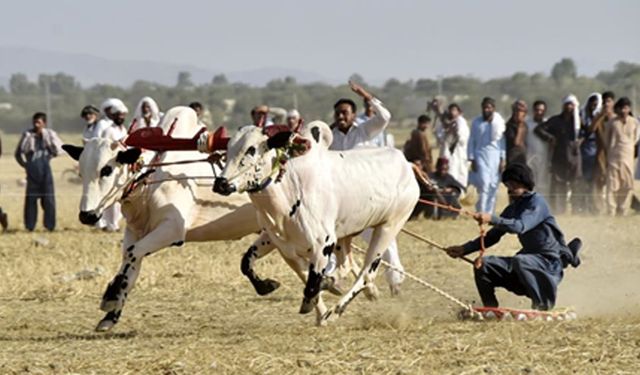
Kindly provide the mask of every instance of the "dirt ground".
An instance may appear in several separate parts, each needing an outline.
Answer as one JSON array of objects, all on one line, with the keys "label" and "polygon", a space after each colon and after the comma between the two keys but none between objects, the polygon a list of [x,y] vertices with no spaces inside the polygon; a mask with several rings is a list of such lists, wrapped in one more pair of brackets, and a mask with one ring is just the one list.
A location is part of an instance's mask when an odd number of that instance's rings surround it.
[{"label": "dirt ground", "polygon": [[[22,225],[23,188],[19,184],[22,173],[8,153],[12,148],[10,136],[0,163],[0,206],[10,214],[11,230],[0,237],[0,373],[157,374],[231,373],[270,374],[327,374],[346,373],[369,374],[476,374],[480,373],[533,374],[637,374],[640,368],[640,259],[638,247],[640,216],[623,218],[559,217],[559,221],[568,237],[579,236],[585,241],[580,269],[567,269],[560,288],[558,305],[574,307],[580,318],[569,322],[459,322],[456,318],[457,307],[411,280],[406,280],[400,297],[390,298],[383,275],[376,282],[383,293],[377,302],[369,302],[362,295],[355,299],[343,317],[324,328],[315,328],[313,316],[298,315],[303,286],[276,253],[259,262],[257,271],[282,281],[282,287],[268,297],[258,297],[239,271],[240,257],[252,240],[199,244],[167,249],[146,259],[137,287],[131,294],[120,322],[109,334],[94,333],[93,328],[103,315],[98,306],[104,289],[119,265],[121,234],[106,234],[81,225],[76,219],[80,188],[62,178],[62,171],[73,166],[68,158],[59,158],[53,163],[57,179],[58,231],[26,233]],[[468,302],[478,300],[470,267],[402,234],[398,239],[405,269]],[[445,245],[463,242],[478,233],[475,223],[463,219],[456,221],[436,222],[423,220],[409,223],[408,228]],[[489,253],[508,254],[517,250],[517,239],[507,237]],[[504,305],[527,308],[526,300],[500,293]],[[332,296],[327,297],[329,307],[338,300]],[[503,191],[500,206],[505,205]]]}]

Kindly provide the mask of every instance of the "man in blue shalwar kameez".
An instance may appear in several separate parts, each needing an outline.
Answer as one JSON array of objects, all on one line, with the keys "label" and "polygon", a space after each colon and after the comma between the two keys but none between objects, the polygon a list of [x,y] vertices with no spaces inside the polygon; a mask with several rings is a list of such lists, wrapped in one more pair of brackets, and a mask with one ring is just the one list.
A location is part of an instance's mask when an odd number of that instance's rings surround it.
[{"label": "man in blue shalwar kameez", "polygon": [[[492,256],[482,257],[482,266],[475,270],[475,282],[483,303],[487,307],[498,307],[498,302],[495,295],[495,287],[502,287],[518,295],[526,296],[532,300],[532,309],[549,310],[555,306],[558,285],[563,278],[563,269],[569,265],[576,267],[581,263],[578,254],[582,242],[576,238],[566,245],[563,235],[544,198],[539,194],[532,191],[534,187],[533,173],[525,164],[514,164],[506,168],[501,179],[508,189],[511,204],[498,216],[487,213],[476,213],[475,218],[479,223],[494,225],[487,233],[484,241],[487,248],[495,244],[507,233],[517,234],[522,248],[514,257]],[[447,251],[450,256],[455,258],[480,250],[480,238],[476,239],[459,246],[448,247]]]},{"label": "man in blue shalwar kameez", "polygon": [[482,115],[474,119],[471,126],[469,139],[467,147],[468,159],[471,163],[471,172],[469,176],[469,183],[475,186],[478,192],[478,200],[476,204],[476,211],[494,213],[496,197],[500,181],[500,174],[505,165],[505,122],[501,115],[495,111],[495,100],[489,97],[485,97],[482,102]]}]

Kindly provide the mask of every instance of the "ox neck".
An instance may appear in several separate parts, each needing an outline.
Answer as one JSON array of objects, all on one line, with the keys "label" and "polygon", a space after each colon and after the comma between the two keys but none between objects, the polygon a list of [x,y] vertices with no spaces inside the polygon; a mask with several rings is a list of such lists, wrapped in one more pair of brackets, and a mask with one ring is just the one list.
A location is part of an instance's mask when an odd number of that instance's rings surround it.
[{"label": "ox neck", "polygon": [[275,176],[273,182],[270,183],[261,190],[249,193],[250,200],[259,212],[268,214],[273,217],[282,216],[288,217],[289,212],[294,200],[291,196],[295,190],[295,187],[289,177],[289,173],[285,173],[279,181],[275,181]]}]

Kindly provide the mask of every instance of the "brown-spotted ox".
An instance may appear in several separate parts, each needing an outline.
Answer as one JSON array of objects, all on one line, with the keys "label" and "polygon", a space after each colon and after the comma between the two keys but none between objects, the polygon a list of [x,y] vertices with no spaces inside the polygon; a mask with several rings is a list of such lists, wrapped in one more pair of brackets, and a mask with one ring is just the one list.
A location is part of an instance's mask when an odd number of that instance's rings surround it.
[{"label": "brown-spotted ox", "polygon": [[[214,175],[210,163],[199,163],[158,167],[149,175],[147,184],[139,184],[131,190],[130,179],[127,165],[135,163],[140,155],[140,149],[126,149],[121,143],[93,137],[83,148],[67,145],[63,146],[70,156],[79,161],[83,187],[79,218],[82,223],[92,225],[98,221],[104,210],[115,202],[120,201],[126,224],[122,246],[122,263],[119,270],[106,289],[100,308],[107,313],[95,329],[103,331],[111,329],[118,321],[124,304],[140,273],[143,258],[171,245],[180,245],[189,241],[217,241],[238,239],[246,235],[260,231],[255,210],[246,196],[223,197],[211,193],[210,185]],[[175,107],[168,111],[159,126],[166,132],[175,123],[172,136],[178,138],[192,138],[199,129],[196,113],[188,107]],[[203,159],[202,154],[195,151],[164,152],[158,159],[157,163],[169,163],[182,160]],[[259,294],[268,294],[279,286],[276,281],[253,278],[253,284]],[[274,247],[270,240],[255,244],[255,254],[269,253]],[[206,180],[186,179],[172,182],[171,178],[184,178],[190,176],[212,176],[207,185]],[[161,180],[165,182],[153,183]]]},{"label": "brown-spotted ox", "polygon": [[[226,196],[236,192],[247,192],[257,211],[260,226],[265,229],[259,241],[271,240],[287,260],[305,258],[309,264],[300,313],[307,313],[316,308],[318,324],[322,324],[333,314],[337,316],[342,314],[349,302],[361,291],[372,297],[377,295],[374,280],[382,254],[407,221],[419,197],[419,188],[411,168],[400,151],[393,149],[361,149],[346,151],[328,151],[332,138],[330,128],[322,121],[315,121],[304,126],[300,136],[283,131],[270,136],[260,128],[249,126],[243,128],[229,141],[226,166],[215,182],[214,191]],[[368,228],[374,228],[363,266],[354,284],[333,309],[327,312],[319,293],[328,276],[327,265],[332,253],[349,251],[350,238]],[[291,158],[281,167],[282,154],[296,151],[300,144],[296,137],[308,139],[311,147],[302,155]],[[292,265],[298,274],[307,262],[300,262]],[[342,239],[338,249],[338,239]],[[251,259],[251,250],[247,253]]]}]

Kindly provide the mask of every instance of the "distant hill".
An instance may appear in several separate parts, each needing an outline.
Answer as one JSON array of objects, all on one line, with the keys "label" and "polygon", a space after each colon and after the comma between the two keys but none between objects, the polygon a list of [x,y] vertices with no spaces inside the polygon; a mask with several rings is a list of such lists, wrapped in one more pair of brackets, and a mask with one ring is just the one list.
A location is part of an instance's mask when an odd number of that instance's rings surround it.
[{"label": "distant hill", "polygon": [[223,72],[213,69],[205,68],[194,65],[185,65],[144,61],[110,59],[84,54],[50,51],[20,47],[0,46],[0,84],[6,87],[10,76],[14,73],[22,72],[28,75],[30,79],[36,79],[39,73],[55,73],[62,72],[72,75],[85,87],[98,83],[105,83],[122,86],[127,86],[138,80],[146,80],[168,85],[174,85],[179,71],[187,71],[191,73],[192,79],[196,84],[210,82],[214,75],[224,73],[230,81],[244,83],[256,86],[262,86],[270,80],[287,76],[293,76],[299,83],[320,82],[332,83],[326,77],[310,72],[300,70],[274,67],[267,67],[251,70],[231,72]]}]

